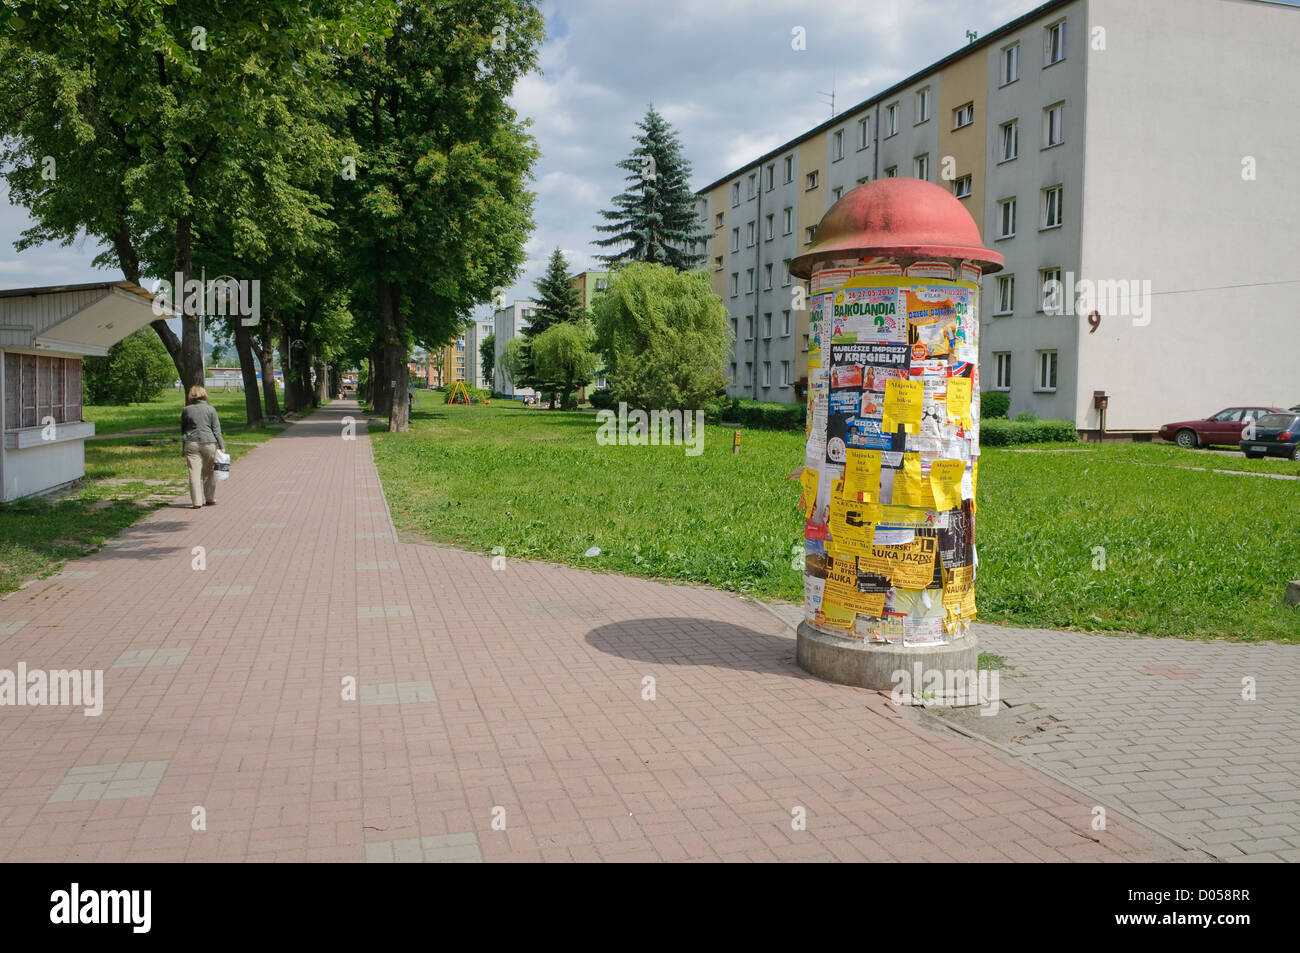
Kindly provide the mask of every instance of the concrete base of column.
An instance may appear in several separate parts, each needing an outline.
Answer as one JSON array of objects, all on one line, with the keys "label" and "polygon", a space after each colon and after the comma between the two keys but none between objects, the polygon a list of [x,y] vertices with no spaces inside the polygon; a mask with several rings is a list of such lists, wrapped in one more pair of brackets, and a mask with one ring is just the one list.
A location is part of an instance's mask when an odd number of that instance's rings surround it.
[{"label": "concrete base of column", "polygon": [[[970,684],[974,684],[978,667],[978,641],[973,632],[950,644],[906,646],[845,639],[823,633],[803,622],[798,625],[796,659],[801,668],[813,675],[832,682],[875,690],[893,691],[901,685],[896,672],[907,672],[907,680],[902,683],[902,691],[913,695],[918,704],[925,683],[914,685],[917,673],[942,672],[945,684],[952,685],[956,673],[969,673]],[[959,693],[951,699],[941,696],[928,700],[935,703],[975,705],[980,703],[977,695]]]}]

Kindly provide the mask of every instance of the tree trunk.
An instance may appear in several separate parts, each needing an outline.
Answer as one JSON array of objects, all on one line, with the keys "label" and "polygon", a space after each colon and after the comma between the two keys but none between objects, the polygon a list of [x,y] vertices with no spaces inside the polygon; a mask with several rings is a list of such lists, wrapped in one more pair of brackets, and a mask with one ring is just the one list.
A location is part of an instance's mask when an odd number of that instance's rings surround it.
[{"label": "tree trunk", "polygon": [[371,371],[370,394],[370,404],[375,413],[382,416],[387,416],[391,405],[391,389],[385,379],[384,349],[379,337],[372,346],[370,354]]},{"label": "tree trunk", "polygon": [[282,364],[284,387],[284,403],[286,412],[295,412],[300,409],[299,392],[293,353],[291,345],[291,336],[287,323],[281,325],[280,334],[280,352]]},{"label": "tree trunk", "polygon": [[281,415],[275,378],[273,354],[272,332],[269,321],[263,321],[261,329],[260,345],[258,352],[261,367],[263,387],[263,394],[267,418],[279,418]]},{"label": "tree trunk", "polygon": [[261,428],[263,424],[262,408],[257,381],[257,370],[254,362],[253,343],[249,327],[244,325],[241,317],[237,315],[233,318],[235,346],[239,357],[244,387],[247,423],[249,428]]},{"label": "tree trunk", "polygon": [[409,403],[407,397],[407,380],[405,327],[400,308],[400,285],[380,278],[377,283],[380,325],[380,339],[383,345],[383,374],[380,380],[380,387],[389,391],[388,400],[389,432],[407,432],[409,428]]},{"label": "tree trunk", "polygon": [[[204,373],[200,323],[198,314],[202,311],[205,289],[199,289],[199,300],[196,306],[185,307],[185,291],[183,287],[173,290],[174,303],[180,302],[182,333],[181,337],[182,375],[182,386],[187,389],[192,386],[204,386]],[[186,285],[191,281],[193,270],[192,231],[192,215],[179,217],[176,224],[176,254],[172,280],[178,274]]]},{"label": "tree trunk", "polygon": [[315,362],[315,384],[312,397],[312,407],[318,407],[325,402],[328,396],[327,365],[321,357],[317,356]]}]

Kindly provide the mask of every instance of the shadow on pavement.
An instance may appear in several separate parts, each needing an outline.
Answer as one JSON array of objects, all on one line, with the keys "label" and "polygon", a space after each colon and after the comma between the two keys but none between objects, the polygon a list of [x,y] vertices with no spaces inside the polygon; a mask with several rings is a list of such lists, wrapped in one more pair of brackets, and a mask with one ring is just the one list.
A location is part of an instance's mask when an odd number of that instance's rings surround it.
[{"label": "shadow on pavement", "polygon": [[599,627],[587,633],[586,640],[589,645],[608,654],[631,660],[673,665],[715,666],[748,671],[779,673],[807,677],[794,663],[795,643],[793,639],[773,635],[726,622],[688,617],[674,617],[627,620]]}]

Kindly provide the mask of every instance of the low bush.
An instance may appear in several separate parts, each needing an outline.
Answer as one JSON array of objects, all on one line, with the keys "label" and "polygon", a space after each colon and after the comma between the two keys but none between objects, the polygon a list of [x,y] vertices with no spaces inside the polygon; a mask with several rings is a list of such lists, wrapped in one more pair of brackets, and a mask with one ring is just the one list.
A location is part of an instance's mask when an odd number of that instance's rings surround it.
[{"label": "low bush", "polygon": [[805,428],[806,405],[801,403],[789,404],[741,399],[734,401],[726,419],[735,421],[748,428],[758,429],[799,431]]},{"label": "low bush", "polygon": [[593,408],[598,410],[607,409],[613,409],[616,403],[612,392],[607,389],[594,389],[588,392],[587,399]]},{"label": "low bush", "polygon": [[994,418],[981,420],[980,431],[981,446],[996,447],[1030,443],[1051,442],[1078,442],[1079,436],[1074,423],[1066,420],[1023,420],[1018,417],[1014,420]]},{"label": "low bush", "polygon": [[989,419],[1006,418],[1008,413],[1010,400],[1008,395],[1004,392],[998,391],[982,391],[980,395],[980,414],[982,419]]}]

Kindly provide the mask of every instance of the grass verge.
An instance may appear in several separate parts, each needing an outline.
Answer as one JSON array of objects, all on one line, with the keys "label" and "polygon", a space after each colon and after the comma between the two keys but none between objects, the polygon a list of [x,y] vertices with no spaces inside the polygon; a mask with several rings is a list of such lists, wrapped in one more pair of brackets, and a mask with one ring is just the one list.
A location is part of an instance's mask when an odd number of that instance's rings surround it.
[{"label": "grass verge", "polygon": [[[687,456],[682,447],[598,446],[593,414],[532,410],[504,400],[487,407],[447,406],[419,393],[409,434],[373,433],[371,440],[398,529],[487,553],[502,546],[508,558],[535,558],[590,568],[706,584],[765,597],[801,600],[802,527],[796,509],[800,486],[784,477],[802,463],[802,434],[745,430],[739,455],[731,454],[731,430],[708,426],[702,456]],[[1029,626],[1300,643],[1300,614],[1281,601],[1287,580],[1300,576],[1300,534],[1291,515],[1300,503],[1300,482],[1185,470],[1189,455],[1172,446],[1073,444],[1070,454],[987,448],[981,459],[978,525],[980,615],[983,620]],[[1192,454],[1191,466],[1239,463],[1221,468],[1283,472],[1292,463]]]}]

